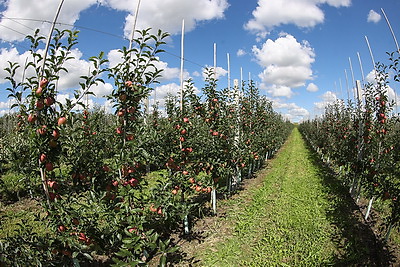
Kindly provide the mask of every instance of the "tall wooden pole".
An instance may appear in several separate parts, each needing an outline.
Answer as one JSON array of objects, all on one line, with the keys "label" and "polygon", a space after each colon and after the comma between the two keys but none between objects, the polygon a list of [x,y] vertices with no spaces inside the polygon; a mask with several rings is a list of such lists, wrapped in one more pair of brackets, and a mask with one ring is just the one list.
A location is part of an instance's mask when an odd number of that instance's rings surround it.
[{"label": "tall wooden pole", "polygon": [[184,39],[185,23],[183,18],[182,22],[182,26],[181,41],[181,57],[180,80],[180,86],[181,90],[180,95],[180,106],[181,114],[183,111],[183,100],[184,82]]},{"label": "tall wooden pole", "polygon": [[134,16],[134,22],[131,34],[129,45],[129,50],[133,49],[132,48],[132,44],[134,39],[134,33],[135,35],[137,21],[139,9],[140,8],[141,0],[138,0],[137,8],[136,8]]},{"label": "tall wooden pole", "polygon": [[43,58],[43,62],[41,72],[39,79],[40,80],[42,79],[44,75],[45,65],[49,47],[51,41],[51,37],[53,33],[55,26],[56,23],[62,7],[64,0],[61,0],[57,9],[56,14],[53,20],[50,31],[48,36],[44,53]]}]

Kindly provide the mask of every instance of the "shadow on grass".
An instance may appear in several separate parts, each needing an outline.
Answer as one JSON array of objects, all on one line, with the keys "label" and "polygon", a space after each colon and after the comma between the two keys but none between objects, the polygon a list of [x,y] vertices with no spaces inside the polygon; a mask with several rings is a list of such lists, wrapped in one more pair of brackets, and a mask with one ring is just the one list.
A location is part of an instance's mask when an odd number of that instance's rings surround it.
[{"label": "shadow on grass", "polygon": [[396,260],[391,251],[389,251],[382,241],[377,238],[371,228],[365,222],[359,208],[349,194],[347,187],[343,186],[341,182],[331,169],[322,162],[316,153],[312,151],[311,147],[307,146],[308,150],[310,151],[309,158],[317,168],[319,174],[322,178],[322,182],[330,198],[331,208],[327,212],[327,217],[336,228],[335,234],[331,237],[337,245],[337,253],[334,255],[332,264],[335,266],[392,266]]}]

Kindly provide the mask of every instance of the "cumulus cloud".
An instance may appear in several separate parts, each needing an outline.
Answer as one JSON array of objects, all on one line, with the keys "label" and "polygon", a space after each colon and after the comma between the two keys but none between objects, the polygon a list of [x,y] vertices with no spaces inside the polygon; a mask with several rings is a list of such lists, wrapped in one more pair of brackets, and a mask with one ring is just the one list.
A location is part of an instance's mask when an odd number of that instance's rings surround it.
[{"label": "cumulus cloud", "polygon": [[[180,85],[176,83],[171,83],[167,84],[161,85],[155,88],[151,95],[150,105],[151,104],[152,105],[155,101],[158,102],[160,110],[164,110],[165,106],[165,98],[169,95],[175,96],[179,98],[181,89]],[[194,93],[196,94],[200,93],[199,89],[196,87],[194,87]],[[186,86],[186,83],[184,83],[184,86]]]},{"label": "cumulus cloud", "polygon": [[109,83],[98,83],[97,85],[93,85],[90,90],[90,91],[94,93],[96,98],[104,97],[110,94],[112,94],[111,93],[113,89],[113,85]]},{"label": "cumulus cloud", "polygon": [[319,90],[318,86],[313,83],[312,83],[308,84],[308,85],[306,90],[310,92],[317,92]]},{"label": "cumulus cloud", "polygon": [[236,54],[237,54],[238,58],[239,57],[243,56],[247,54],[246,51],[242,50],[244,49],[239,49]]},{"label": "cumulus cloud", "polygon": [[[57,85],[60,91],[71,89],[75,89],[79,87],[79,83],[81,80],[80,76],[87,74],[89,70],[93,70],[94,68],[91,62],[81,59],[82,53],[77,49],[73,49],[70,54],[71,59],[65,62],[63,66],[67,68],[68,72],[60,72],[60,78]],[[28,51],[21,54],[19,52],[16,48],[9,48],[11,49],[2,48],[0,51],[0,83],[6,83],[5,77],[9,74],[3,69],[9,66],[9,62],[18,63],[21,67],[17,70],[15,78],[20,81],[22,80],[24,67],[26,62],[30,62],[33,60],[30,52]],[[34,71],[31,67],[26,70],[25,77],[29,77],[35,75]],[[36,52],[43,54],[45,50],[39,50]]]},{"label": "cumulus cloud", "polygon": [[271,91],[273,96],[284,96],[289,97],[293,94],[291,88],[294,88],[304,86],[306,81],[313,79],[313,72],[310,65],[315,61],[315,54],[308,42],[304,41],[300,43],[291,35],[287,34],[275,40],[268,39],[261,48],[254,46],[252,50],[258,64],[264,68],[263,72],[259,74],[262,84],[260,87]]},{"label": "cumulus cloud", "polygon": [[[33,34],[33,29],[39,28],[44,35],[48,34],[51,24],[43,21],[53,21],[57,9],[60,1],[48,0],[35,1],[25,0],[7,0],[4,5],[7,8],[1,13],[2,17],[0,24],[0,35],[2,40],[7,41],[22,41],[26,34]],[[70,0],[64,2],[59,17],[58,21],[68,24],[74,24],[79,18],[79,13],[97,2],[97,0]],[[65,28],[69,28],[69,26],[64,26],[58,25],[57,27],[61,29]]]},{"label": "cumulus cloud", "polygon": [[[0,84],[6,83],[8,81],[4,78],[9,75],[4,69],[10,66],[8,62],[17,63],[20,67],[17,71],[15,77],[16,81],[21,81],[23,76],[23,71],[25,64],[26,60],[31,61],[32,59],[30,52],[26,52],[22,54],[20,54],[18,50],[15,48],[6,49],[8,48],[3,48],[1,49],[0,50]],[[24,75],[28,76],[33,75],[33,71],[29,71]]]},{"label": "cumulus cloud", "polygon": [[275,84],[267,86],[263,83],[259,85],[261,90],[266,90],[268,94],[269,94],[273,97],[284,97],[291,98],[294,94],[293,90],[289,87],[287,86],[277,85]]},{"label": "cumulus cloud", "polygon": [[381,19],[381,15],[374,11],[375,10],[370,10],[368,16],[367,21],[369,22],[378,23]]},{"label": "cumulus cloud", "polygon": [[[168,1],[162,0],[153,0],[151,1],[142,1],[139,9],[137,25],[137,29],[147,29],[145,28],[161,29],[172,34],[181,33],[182,18],[185,20],[185,31],[187,32],[193,30],[199,22],[223,18],[225,10],[229,7],[228,0],[172,0]],[[102,3],[106,4],[113,8],[120,10],[130,12],[126,19],[124,31],[126,37],[130,37],[132,29],[132,25],[134,25],[134,15],[138,0],[134,1],[122,0],[103,0]]]},{"label": "cumulus cloud", "polygon": [[264,34],[273,28],[285,24],[293,24],[302,28],[308,28],[316,26],[324,21],[324,13],[320,7],[323,4],[327,4],[338,8],[342,6],[346,7],[351,4],[351,0],[258,0],[258,7],[252,12],[253,17],[245,25],[245,29],[257,33]]},{"label": "cumulus cloud", "polygon": [[[387,91],[389,101],[393,101],[394,102],[396,106],[400,106],[400,97],[398,93],[389,85],[388,84]],[[373,70],[367,74],[366,78],[366,82],[376,85],[377,83],[377,79],[379,79],[379,73],[378,73],[374,70]]]},{"label": "cumulus cloud", "polygon": [[[216,77],[215,77],[217,80],[221,78],[219,77],[223,77],[227,75],[228,71],[221,67],[218,67],[217,65],[216,70]],[[214,68],[209,66],[206,67],[208,68],[204,68],[202,74],[204,81],[207,77],[207,70],[209,70],[213,71]]]},{"label": "cumulus cloud", "polygon": [[6,114],[8,114],[15,111],[15,109],[11,111],[10,108],[12,105],[16,103],[17,102],[13,99],[7,99],[7,101],[1,102],[0,103],[0,117]]},{"label": "cumulus cloud", "polygon": [[[142,1],[139,10],[139,18],[137,24],[137,29],[143,29],[147,28],[160,29],[175,34],[180,32],[181,28],[182,19],[185,19],[186,31],[191,31],[197,26],[199,22],[224,18],[224,12],[229,7],[228,0],[154,0],[150,1]],[[0,38],[5,41],[22,41],[27,34],[33,34],[33,29],[39,28],[46,36],[50,28],[49,22],[53,20],[60,1],[48,0],[35,1],[27,0],[9,0],[4,2],[4,10],[1,14],[2,18],[0,22]],[[113,9],[127,12],[124,30],[125,36],[129,38],[132,30],[135,11],[137,6],[138,0],[70,0],[64,2],[58,20],[64,24],[57,26],[60,29],[72,27],[65,24],[73,25],[79,18],[80,13],[91,6],[96,4],[106,6]]]},{"label": "cumulus cloud", "polygon": [[[154,62],[154,66],[158,69],[162,69],[161,76],[159,80],[161,82],[169,81],[175,79],[179,79],[180,77],[180,68],[169,68],[168,63],[161,60],[157,61],[159,62]],[[116,50],[112,50],[108,53],[107,57],[109,61],[109,67],[112,68],[122,62],[122,54]],[[185,80],[189,78],[190,74],[186,71],[184,71],[184,78]]]},{"label": "cumulus cloud", "polygon": [[308,110],[304,108],[299,106],[295,103],[289,103],[283,102],[279,99],[275,99],[272,103],[274,109],[279,111],[283,114],[286,119],[288,119],[293,122],[299,122],[308,118],[309,118],[310,114]]},{"label": "cumulus cloud", "polygon": [[331,92],[332,91],[328,91],[321,96],[319,97],[323,100],[322,101],[314,103],[315,107],[320,110],[324,110],[326,106],[330,105],[329,104],[333,103],[338,99],[335,93]]}]

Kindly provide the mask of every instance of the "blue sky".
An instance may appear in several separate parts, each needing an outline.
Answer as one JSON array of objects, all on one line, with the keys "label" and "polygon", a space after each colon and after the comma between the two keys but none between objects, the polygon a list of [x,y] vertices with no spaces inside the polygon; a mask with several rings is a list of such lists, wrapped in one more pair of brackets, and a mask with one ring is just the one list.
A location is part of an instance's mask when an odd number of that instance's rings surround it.
[{"label": "blue sky", "polygon": [[[213,44],[217,43],[217,64],[219,68],[219,87],[224,88],[228,86],[227,65],[227,52],[230,56],[231,79],[239,79],[242,68],[244,81],[251,75],[263,94],[273,101],[275,109],[293,121],[300,121],[320,114],[326,104],[338,98],[347,98],[347,87],[353,88],[349,57],[352,62],[355,80],[363,80],[357,53],[360,55],[365,76],[367,82],[373,68],[365,37],[369,39],[376,60],[388,64],[386,52],[397,50],[380,8],[386,12],[396,35],[400,34],[400,2],[395,0],[186,0],[141,0],[138,17],[138,28],[159,28],[172,33],[165,48],[168,53],[160,55],[161,64],[166,70],[160,85],[155,85],[158,101],[169,92],[175,94],[179,87],[181,23],[184,18],[186,26],[185,41],[185,78],[193,78],[196,87],[201,88],[203,84],[202,69],[213,64]],[[58,22],[75,26],[80,31],[77,48],[74,52],[75,60],[67,67],[71,72],[60,80],[60,101],[71,96],[73,90],[79,82],[79,76],[86,73],[89,67],[88,58],[104,51],[112,64],[118,61],[116,50],[129,44],[125,37],[129,37],[138,0],[65,0]],[[50,24],[40,21],[51,21],[60,2],[56,0],[0,0],[0,91],[0,114],[7,113],[10,104],[7,98],[4,68],[8,60],[24,62],[27,43],[23,41],[23,34],[31,34],[33,29],[38,27],[47,34]],[[111,91],[112,84],[104,84],[93,89],[97,97],[92,97],[88,103],[103,105],[109,110],[110,106],[103,96]],[[395,100],[396,84],[391,84],[389,96]],[[345,70],[347,71],[349,84],[346,83]]]}]

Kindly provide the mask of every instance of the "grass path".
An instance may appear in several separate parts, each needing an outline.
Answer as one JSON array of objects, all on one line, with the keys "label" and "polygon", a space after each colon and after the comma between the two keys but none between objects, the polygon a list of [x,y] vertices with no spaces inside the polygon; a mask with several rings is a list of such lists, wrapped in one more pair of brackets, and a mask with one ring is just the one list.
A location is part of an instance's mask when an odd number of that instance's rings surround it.
[{"label": "grass path", "polygon": [[296,127],[283,148],[275,159],[271,161],[268,172],[262,176],[262,184],[249,189],[245,194],[224,203],[227,215],[214,219],[208,230],[212,232],[208,238],[203,243],[196,246],[195,265],[200,266],[339,266],[364,265],[373,266],[382,264],[380,253],[376,248],[375,238],[369,228],[362,224],[356,208],[351,202],[344,189],[329,173],[326,169],[318,165],[314,156],[307,148]]}]

